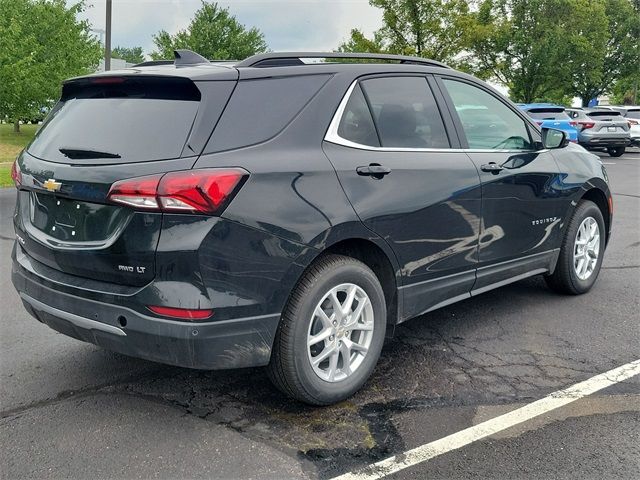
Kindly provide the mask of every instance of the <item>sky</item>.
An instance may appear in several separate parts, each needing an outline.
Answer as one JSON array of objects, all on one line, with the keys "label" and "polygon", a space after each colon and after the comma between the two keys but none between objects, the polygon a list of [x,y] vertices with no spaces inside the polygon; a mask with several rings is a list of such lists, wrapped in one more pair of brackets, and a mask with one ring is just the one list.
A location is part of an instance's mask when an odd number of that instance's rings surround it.
[{"label": "sky", "polygon": [[[236,18],[248,28],[255,26],[261,30],[270,49],[274,51],[328,51],[336,49],[341,42],[348,39],[351,28],[359,28],[369,35],[382,26],[381,11],[369,5],[367,0],[234,0],[217,2],[220,6],[227,7]],[[200,0],[113,0],[112,21],[112,47],[119,46],[130,47],[141,46],[148,55],[154,48],[152,35],[163,29],[172,34],[187,27],[195,12],[201,5]],[[105,29],[105,0],[87,0],[88,7],[82,15],[97,29]]]}]

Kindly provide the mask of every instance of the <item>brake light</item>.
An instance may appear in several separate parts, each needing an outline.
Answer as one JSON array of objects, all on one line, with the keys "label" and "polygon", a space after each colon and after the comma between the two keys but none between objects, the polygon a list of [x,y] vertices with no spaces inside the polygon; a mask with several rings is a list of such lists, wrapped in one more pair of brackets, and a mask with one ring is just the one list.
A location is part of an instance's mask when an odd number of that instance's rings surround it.
[{"label": "brake light", "polygon": [[95,77],[90,79],[89,82],[93,84],[118,84],[123,83],[125,82],[125,78],[121,77],[115,77],[107,76],[105,77]]},{"label": "brake light", "polygon": [[638,125],[640,124],[637,120],[629,119],[628,118],[628,122],[630,129],[632,125]]},{"label": "brake light", "polygon": [[148,306],[147,308],[157,315],[185,320],[200,320],[210,318],[213,314],[213,309],[187,309],[159,306]]},{"label": "brake light", "polygon": [[541,126],[543,123],[542,121],[536,121],[537,125]]},{"label": "brake light", "polygon": [[594,122],[578,122],[578,124],[581,128],[583,130],[592,128],[596,125],[595,124]]},{"label": "brake light", "polygon": [[142,209],[155,211],[193,213],[217,214],[221,212],[238,190],[248,174],[245,170],[237,168],[231,169],[200,169],[183,171],[140,177],[119,181],[113,184],[107,197],[110,201]]},{"label": "brake light", "polygon": [[22,183],[22,176],[20,168],[17,160],[14,160],[11,170],[11,177],[16,187],[18,187],[23,184]]},{"label": "brake light", "polygon": [[570,120],[569,124],[574,127],[577,127],[578,123],[579,122],[571,121]]}]

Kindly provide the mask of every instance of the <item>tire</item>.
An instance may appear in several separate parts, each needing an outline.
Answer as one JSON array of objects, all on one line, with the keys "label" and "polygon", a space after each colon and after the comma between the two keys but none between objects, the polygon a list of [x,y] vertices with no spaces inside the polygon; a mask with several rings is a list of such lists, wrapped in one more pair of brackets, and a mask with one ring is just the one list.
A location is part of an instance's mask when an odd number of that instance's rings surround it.
[{"label": "tire", "polygon": [[[567,227],[562,243],[556,268],[553,274],[546,276],[545,279],[550,288],[559,293],[576,295],[588,292],[595,283],[601,267],[604,254],[606,234],[604,219],[600,210],[596,204],[587,200],[582,200],[578,205]],[[593,248],[592,253],[588,253],[589,245],[595,246],[593,241],[588,243],[584,248],[586,257],[582,257],[585,263],[580,264],[578,259],[574,259],[574,252],[579,254],[582,247],[577,246],[578,241],[588,240],[589,236],[584,236],[584,231],[578,232],[588,219],[594,220],[597,226],[599,238],[597,248]],[[594,252],[597,252],[597,258],[591,269],[587,268],[590,264],[585,265],[587,257],[591,263]],[[581,276],[578,271],[581,264],[585,270]],[[580,232],[581,237],[577,238]]]},{"label": "tire", "polygon": [[[291,294],[282,316],[275,340],[267,373],[274,385],[285,394],[302,402],[314,405],[328,405],[344,400],[359,390],[372,373],[380,355],[385,336],[386,322],[386,306],[384,294],[379,281],[373,271],[360,261],[345,256],[330,254],[319,258],[309,267]],[[335,292],[339,303],[347,304],[347,292],[354,292],[355,300],[351,302],[354,314],[362,302],[361,315],[356,318],[345,317],[346,327],[350,325],[354,329],[345,331],[339,320],[330,295],[331,290]],[[308,348],[307,344],[314,335],[323,334],[333,332],[331,336]],[[321,356],[340,348],[338,355],[334,353],[314,367],[311,362],[320,360]],[[355,345],[352,353],[348,355],[344,350],[349,345]],[[362,346],[356,348],[355,344],[368,345],[366,353],[361,353]],[[317,307],[326,313],[324,317],[317,314]],[[351,359],[346,369],[344,360],[347,356]],[[373,330],[364,330],[365,325],[372,326]]]},{"label": "tire", "polygon": [[607,150],[608,154],[612,157],[619,157],[623,155],[625,153],[626,149],[625,147],[608,147]]}]

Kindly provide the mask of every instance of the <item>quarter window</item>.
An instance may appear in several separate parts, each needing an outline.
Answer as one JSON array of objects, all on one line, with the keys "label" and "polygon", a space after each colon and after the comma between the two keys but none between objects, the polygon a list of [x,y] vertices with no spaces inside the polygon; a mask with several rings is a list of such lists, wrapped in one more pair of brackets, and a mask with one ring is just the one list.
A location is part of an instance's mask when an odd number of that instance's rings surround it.
[{"label": "quarter window", "polygon": [[460,120],[470,149],[520,150],[532,150],[532,145],[528,129],[524,120],[497,98],[483,90],[467,83],[446,79],[442,80],[452,100]]},{"label": "quarter window", "polygon": [[450,144],[438,109],[435,100],[425,77],[386,77],[362,81],[362,87],[369,103],[382,147],[401,148],[449,148]]},{"label": "quarter window", "polygon": [[359,85],[356,85],[348,101],[338,128],[338,135],[342,138],[361,145],[379,147],[380,145],[371,114],[365,98]]}]

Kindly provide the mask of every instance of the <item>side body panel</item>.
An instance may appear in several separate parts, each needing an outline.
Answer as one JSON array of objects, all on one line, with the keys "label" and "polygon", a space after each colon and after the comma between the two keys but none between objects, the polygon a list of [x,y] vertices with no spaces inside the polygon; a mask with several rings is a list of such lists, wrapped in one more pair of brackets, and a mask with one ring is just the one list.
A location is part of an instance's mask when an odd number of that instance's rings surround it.
[{"label": "side body panel", "polygon": [[[464,153],[452,151],[428,152],[405,152],[371,151],[337,145],[326,142],[324,149],[336,169],[341,183],[360,218],[369,229],[384,238],[394,251],[401,266],[403,298],[403,319],[418,315],[453,297],[467,296],[474,282],[477,259],[477,246],[480,223],[480,192],[478,174],[472,163]],[[356,167],[377,163],[391,169],[391,173],[379,179],[357,175]]]}]

